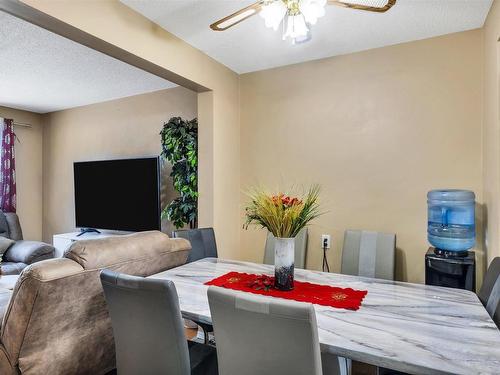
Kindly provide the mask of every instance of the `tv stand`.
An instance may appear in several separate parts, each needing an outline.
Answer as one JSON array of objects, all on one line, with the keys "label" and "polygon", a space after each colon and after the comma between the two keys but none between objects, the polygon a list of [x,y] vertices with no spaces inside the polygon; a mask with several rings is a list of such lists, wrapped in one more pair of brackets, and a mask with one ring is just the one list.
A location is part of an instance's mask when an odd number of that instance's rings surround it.
[{"label": "tv stand", "polygon": [[77,237],[81,236],[87,233],[95,233],[100,234],[102,233],[98,230],[93,228],[80,228],[80,232],[81,233],[77,234]]}]

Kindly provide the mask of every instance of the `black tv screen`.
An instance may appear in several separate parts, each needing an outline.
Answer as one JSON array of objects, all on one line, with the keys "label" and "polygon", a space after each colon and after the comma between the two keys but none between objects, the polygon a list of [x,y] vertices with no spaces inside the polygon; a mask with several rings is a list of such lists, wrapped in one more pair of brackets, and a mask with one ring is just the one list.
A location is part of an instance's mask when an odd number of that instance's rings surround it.
[{"label": "black tv screen", "polygon": [[160,194],[159,161],[158,157],[147,158],[99,161],[79,162],[74,162],[74,181],[76,226],[80,228],[107,229],[111,230],[130,231],[160,230]]}]

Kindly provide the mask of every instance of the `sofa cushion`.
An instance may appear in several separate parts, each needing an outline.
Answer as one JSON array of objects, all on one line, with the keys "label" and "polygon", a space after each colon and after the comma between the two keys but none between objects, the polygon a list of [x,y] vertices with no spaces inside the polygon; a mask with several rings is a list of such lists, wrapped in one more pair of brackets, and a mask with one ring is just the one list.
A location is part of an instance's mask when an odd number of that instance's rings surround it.
[{"label": "sofa cushion", "polygon": [[3,211],[0,210],[0,236],[9,238],[10,236],[9,229],[6,217]]},{"label": "sofa cushion", "polygon": [[2,262],[0,266],[1,270],[0,274],[3,275],[16,275],[20,274],[27,265],[26,263],[20,262]]},{"label": "sofa cushion", "polygon": [[10,239],[10,238],[0,236],[0,257],[4,256],[3,255],[10,246],[15,243],[15,241]]},{"label": "sofa cushion", "polygon": [[23,240],[23,236],[21,227],[18,215],[16,213],[8,212],[4,214],[8,225],[9,238],[15,241]]},{"label": "sofa cushion", "polygon": [[[164,233],[157,231],[148,231],[126,235],[90,240],[82,240],[74,242],[64,256],[77,262],[85,269],[89,270],[93,269],[112,268],[120,272],[129,273],[133,272],[136,275],[149,275],[171,268],[173,264],[184,264],[191,246],[188,241],[183,239],[171,239]],[[128,265],[133,268],[128,272]]]},{"label": "sofa cushion", "polygon": [[24,263],[29,264],[36,260],[40,260],[52,258],[55,250],[53,246],[42,242],[36,241],[26,241],[22,240],[18,241],[7,250],[3,257],[5,261],[16,262],[20,262]]}]

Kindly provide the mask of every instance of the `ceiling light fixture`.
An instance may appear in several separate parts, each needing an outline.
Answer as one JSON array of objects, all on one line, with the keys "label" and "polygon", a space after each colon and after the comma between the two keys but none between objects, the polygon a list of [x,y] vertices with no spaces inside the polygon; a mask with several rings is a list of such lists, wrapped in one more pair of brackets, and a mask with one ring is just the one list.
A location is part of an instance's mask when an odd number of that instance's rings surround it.
[{"label": "ceiling light fixture", "polygon": [[282,24],[282,34],[283,40],[290,38],[293,44],[306,42],[311,39],[311,26],[316,24],[318,19],[325,15],[325,5],[333,5],[363,11],[379,13],[384,13],[390,9],[395,5],[397,0],[258,0],[258,1],[219,20],[210,25],[211,29],[215,31],[223,31],[228,29],[258,13],[264,18],[266,27],[273,28],[276,32]]},{"label": "ceiling light fixture", "polygon": [[310,39],[310,26],[315,24],[319,18],[325,15],[325,7],[328,0],[267,0],[261,6],[261,10],[260,15],[264,18],[266,27],[272,28],[276,31],[282,23],[283,27],[283,40],[290,38],[293,44],[304,42]]}]

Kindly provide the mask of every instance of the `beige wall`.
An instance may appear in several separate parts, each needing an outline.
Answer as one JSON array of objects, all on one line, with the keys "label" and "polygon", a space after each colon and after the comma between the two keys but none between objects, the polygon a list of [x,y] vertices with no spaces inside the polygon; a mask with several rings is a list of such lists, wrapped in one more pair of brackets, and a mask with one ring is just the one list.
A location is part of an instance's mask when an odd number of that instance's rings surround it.
[{"label": "beige wall", "polygon": [[[322,187],[322,207],[329,211],[311,227],[307,268],[321,268],[320,234],[325,233],[333,234],[333,247],[328,254],[333,271],[339,272],[343,231],[349,228],[396,232],[398,245],[397,278],[422,283],[424,275],[424,254],[428,247],[426,236],[426,192],[434,188],[461,188],[473,190],[477,195],[477,202],[482,203],[481,136],[482,84],[481,29],[311,62],[242,75],[241,82],[241,184],[244,191],[250,184],[259,183],[269,187],[320,183]],[[262,260],[265,237],[264,230],[242,231],[242,258],[254,261]],[[478,262],[482,262],[481,243],[478,247]]]},{"label": "beige wall", "polygon": [[16,169],[17,207],[17,212],[20,218],[23,232],[25,239],[32,240],[42,240],[42,117],[38,114],[26,111],[13,109],[0,106],[0,117],[7,118],[12,118],[17,122],[21,122],[31,124],[31,128],[15,126],[14,130],[20,141],[15,143]]},{"label": "beige wall", "polygon": [[[422,281],[422,254],[425,249],[425,191],[440,185],[467,187],[478,192],[478,201],[482,203],[481,143],[480,130],[482,83],[481,32],[477,31],[391,47],[249,75],[241,77],[243,101],[239,99],[239,76],[115,0],[89,2],[84,0],[68,2],[45,0],[22,0],[27,4],[168,70],[210,88],[211,92],[198,95],[200,126],[200,155],[206,155],[200,162],[200,225],[215,225],[221,256],[261,260],[263,232],[244,232],[240,246],[241,202],[240,181],[244,188],[258,176],[260,181],[271,184],[281,176],[283,181],[306,182],[304,177],[323,183],[331,214],[323,218],[314,229],[309,263],[314,269],[320,265],[317,233],[333,232],[336,246],[329,254],[338,271],[340,237],[344,227],[362,226],[373,229],[397,231],[403,252],[399,258],[399,277]],[[302,156],[287,157],[291,148],[302,151]],[[332,159],[324,159],[321,146],[328,151]],[[309,73],[301,71],[304,66],[312,67]],[[302,87],[315,95],[298,92]],[[307,116],[309,108],[314,108],[312,117]],[[451,172],[442,174],[445,165]],[[240,138],[246,146],[240,150]],[[349,177],[355,183],[345,184]],[[436,160],[444,164],[441,170]],[[278,116],[279,109],[286,111]],[[273,110],[266,109],[271,103]]]},{"label": "beige wall", "polygon": [[144,17],[122,4],[117,0],[88,1],[84,0],[61,1],[44,0],[21,0],[26,4],[141,58],[151,62],[162,68],[186,78],[212,90],[211,93],[199,93],[200,142],[200,154],[209,156],[199,163],[206,172],[200,174],[199,186],[200,226],[214,226],[217,235],[219,252],[222,257],[235,258],[239,256],[240,233],[239,220],[240,162],[239,78],[237,74]]},{"label": "beige wall", "polygon": [[[67,232],[75,230],[74,214],[73,161],[79,161],[160,155],[161,150],[159,133],[164,122],[173,116],[180,116],[187,119],[191,119],[197,116],[197,94],[181,87],[171,89],[55,112],[45,116],[43,139],[44,150],[43,154],[44,172],[43,178],[44,194],[43,219],[43,239],[51,243],[53,234]],[[170,179],[164,180],[163,201],[169,201],[175,196]],[[164,163],[165,168],[163,176],[169,175],[170,167]],[[172,228],[164,222],[163,229],[168,233]]]},{"label": "beige wall", "polygon": [[498,41],[500,37],[500,0],[493,3],[483,30],[484,56],[484,109],[483,142],[483,155],[484,161],[483,168],[484,190],[486,233],[486,238],[488,261],[500,255],[500,208],[499,204],[500,190],[500,125],[499,121],[500,113],[499,109],[500,105],[500,45]]}]

